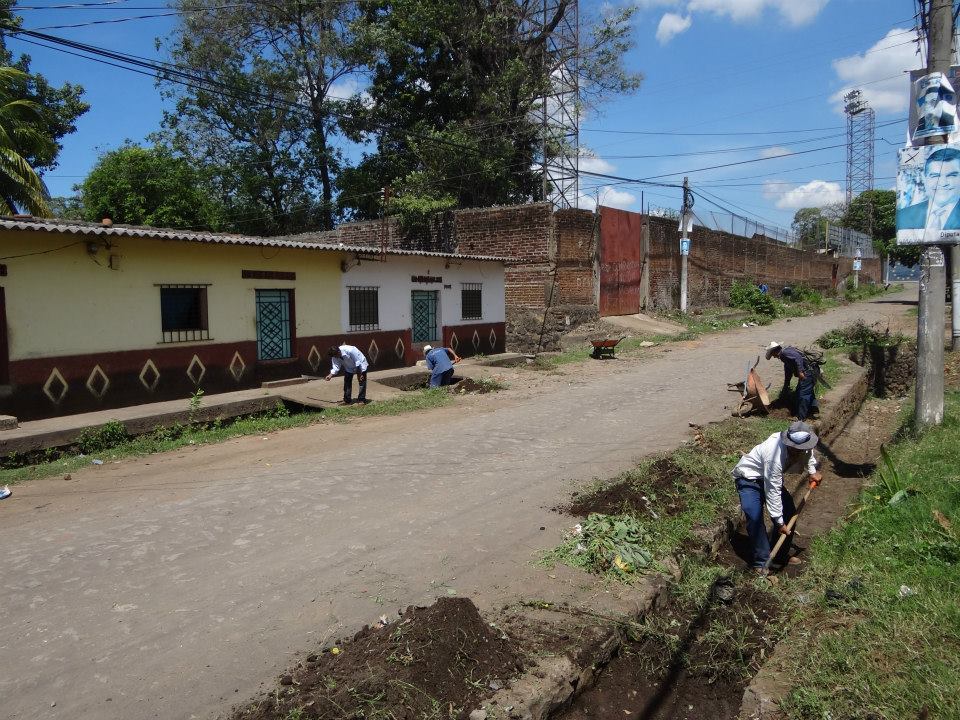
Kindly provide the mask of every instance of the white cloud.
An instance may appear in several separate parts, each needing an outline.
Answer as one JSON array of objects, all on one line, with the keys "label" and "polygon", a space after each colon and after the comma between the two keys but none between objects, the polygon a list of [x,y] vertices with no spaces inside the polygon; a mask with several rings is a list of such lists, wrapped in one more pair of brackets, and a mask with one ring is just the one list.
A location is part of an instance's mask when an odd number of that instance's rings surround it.
[{"label": "white cloud", "polygon": [[788,156],[793,154],[793,151],[780,146],[773,146],[775,147],[766,148],[760,151],[759,157],[764,159],[771,158]]},{"label": "white cloud", "polygon": [[668,43],[673,37],[684,32],[689,29],[692,23],[692,16],[688,15],[685,17],[675,13],[666,13],[661,18],[656,31],[656,38],[661,45]]},{"label": "white cloud", "polygon": [[583,171],[607,174],[611,173],[617,168],[613,164],[601,158],[594,156],[581,155],[578,160],[579,169]]},{"label": "white cloud", "polygon": [[361,83],[358,78],[350,76],[345,76],[334,83],[330,88],[328,92],[328,98],[332,100],[347,100],[358,94],[365,98],[369,97],[365,91],[366,85]]},{"label": "white cloud", "polygon": [[777,208],[782,209],[798,209],[804,207],[821,207],[845,200],[845,193],[838,183],[819,180],[814,180],[799,186],[794,186],[783,181],[770,180],[764,184],[763,194],[767,199],[774,200]]},{"label": "white cloud", "polygon": [[598,194],[581,194],[578,199],[578,207],[582,209],[592,210],[596,209],[598,195],[600,205],[627,210],[632,209],[637,202],[637,198],[634,194],[608,186],[600,187]]},{"label": "white cloud", "polygon": [[909,84],[904,72],[922,67],[922,59],[916,54],[912,31],[905,28],[895,28],[865,52],[834,60],[833,65],[837,77],[845,86],[830,98],[839,114],[843,114],[843,96],[852,89],[861,89],[870,106],[879,113],[904,112],[909,105]]},{"label": "white cloud", "polygon": [[757,19],[768,8],[777,10],[786,21],[793,25],[801,25],[810,21],[824,8],[829,0],[691,0],[688,6],[688,11],[698,11],[711,12],[720,16],[726,16],[737,22],[743,22]]}]

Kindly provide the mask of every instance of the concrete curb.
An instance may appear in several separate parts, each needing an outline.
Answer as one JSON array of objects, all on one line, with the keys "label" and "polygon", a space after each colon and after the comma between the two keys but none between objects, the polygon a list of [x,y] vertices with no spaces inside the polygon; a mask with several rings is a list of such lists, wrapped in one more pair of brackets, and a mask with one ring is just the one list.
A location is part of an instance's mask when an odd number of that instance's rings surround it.
[{"label": "concrete curb", "polygon": [[[542,658],[506,688],[498,692],[470,714],[471,720],[545,720],[593,684],[599,672],[614,657],[624,641],[624,630],[612,620],[583,648],[576,661],[567,655]],[[823,440],[829,442],[838,436],[854,416],[868,393],[868,379],[866,370],[850,362],[853,372],[824,397],[825,413],[816,426]],[[638,621],[655,607],[671,581],[680,579],[680,565],[672,561],[671,575],[652,575],[634,597],[635,606],[629,611],[617,613],[622,622]],[[704,555],[714,555],[735,530],[740,520],[740,510],[738,505],[729,509],[718,522],[702,530],[703,548]],[[805,474],[798,473],[794,493],[805,485]],[[745,701],[753,686],[752,682],[745,692]],[[755,720],[755,716],[747,715],[743,719]]]}]

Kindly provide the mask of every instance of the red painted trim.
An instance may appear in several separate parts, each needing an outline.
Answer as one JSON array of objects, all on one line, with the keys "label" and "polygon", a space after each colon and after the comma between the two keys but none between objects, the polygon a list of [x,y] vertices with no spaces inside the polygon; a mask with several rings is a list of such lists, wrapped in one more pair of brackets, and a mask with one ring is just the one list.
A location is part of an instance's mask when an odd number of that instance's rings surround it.
[{"label": "red painted trim", "polygon": [[10,371],[9,364],[9,349],[7,331],[7,324],[5,302],[5,289],[0,286],[0,385],[5,385],[9,383]]},{"label": "red painted trim", "polygon": [[[474,323],[452,326],[444,326],[442,330],[443,342],[445,346],[452,347],[455,332],[459,343],[455,349],[459,355],[466,357],[481,353],[486,354],[495,354],[505,352],[505,323]],[[473,344],[473,337],[475,331],[479,341],[476,348]],[[491,329],[494,334],[494,342],[491,343]]]}]

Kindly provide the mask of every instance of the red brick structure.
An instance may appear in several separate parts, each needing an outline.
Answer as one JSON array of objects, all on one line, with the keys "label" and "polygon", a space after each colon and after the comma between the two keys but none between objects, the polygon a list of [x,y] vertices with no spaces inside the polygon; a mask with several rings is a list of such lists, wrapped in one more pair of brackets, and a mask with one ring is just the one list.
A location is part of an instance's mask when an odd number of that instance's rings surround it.
[{"label": "red brick structure", "polygon": [[[727,304],[730,288],[736,280],[764,282],[775,292],[783,287],[802,284],[826,293],[833,292],[852,272],[852,258],[842,258],[800,250],[759,236],[747,238],[695,226],[691,238],[691,252],[688,263],[688,303],[692,308]],[[649,236],[649,248],[642,271],[648,274],[648,291],[641,301],[645,308],[666,309],[677,307],[679,300],[680,261],[679,250],[680,235],[677,220],[654,217],[643,217]],[[880,259],[869,258],[862,261],[861,282],[881,282]]]}]

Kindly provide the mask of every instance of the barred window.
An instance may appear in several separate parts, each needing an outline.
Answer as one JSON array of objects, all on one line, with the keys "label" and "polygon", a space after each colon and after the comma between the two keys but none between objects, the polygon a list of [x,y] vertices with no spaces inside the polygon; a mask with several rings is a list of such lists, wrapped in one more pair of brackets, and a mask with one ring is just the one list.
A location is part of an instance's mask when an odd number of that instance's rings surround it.
[{"label": "barred window", "polygon": [[482,283],[462,283],[461,297],[462,319],[482,319]]},{"label": "barred window", "polygon": [[379,288],[375,286],[348,286],[349,317],[349,331],[358,331],[375,330],[379,329],[379,311],[378,294]]},{"label": "barred window", "polygon": [[160,299],[162,342],[167,343],[201,340],[209,339],[207,308],[207,285],[160,285]]}]

